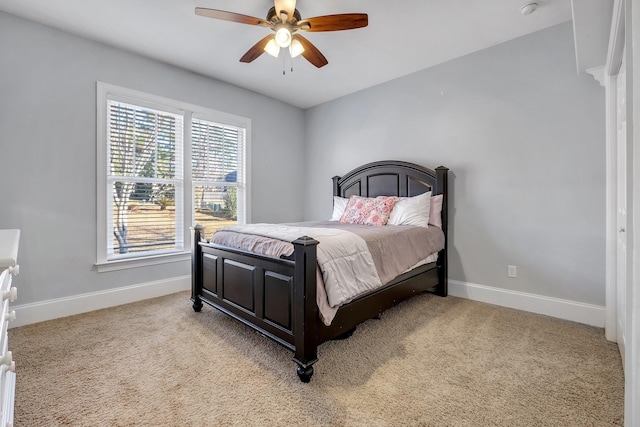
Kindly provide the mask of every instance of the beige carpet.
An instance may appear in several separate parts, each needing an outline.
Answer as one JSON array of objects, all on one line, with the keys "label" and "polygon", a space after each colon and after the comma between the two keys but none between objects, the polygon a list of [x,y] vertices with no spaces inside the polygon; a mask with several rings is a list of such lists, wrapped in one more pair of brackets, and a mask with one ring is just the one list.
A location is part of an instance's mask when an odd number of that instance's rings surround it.
[{"label": "beige carpet", "polygon": [[322,344],[311,383],[303,385],[296,376],[292,353],[206,305],[201,313],[193,313],[187,292],[10,330],[10,340],[17,366],[15,426],[195,426],[238,425],[271,426],[285,425],[320,426],[589,426],[622,425],[623,403],[623,374],[617,346],[606,341],[602,329],[452,297],[418,296],[386,312],[380,320],[371,320],[360,326],[350,339]]}]

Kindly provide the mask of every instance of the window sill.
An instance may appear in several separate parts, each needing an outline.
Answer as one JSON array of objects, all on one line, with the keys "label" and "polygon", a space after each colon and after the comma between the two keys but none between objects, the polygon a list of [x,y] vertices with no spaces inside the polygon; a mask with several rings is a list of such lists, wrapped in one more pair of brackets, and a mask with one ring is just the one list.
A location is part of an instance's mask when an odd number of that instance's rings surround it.
[{"label": "window sill", "polygon": [[98,262],[94,264],[97,268],[98,273],[134,268],[144,267],[154,265],[185,261],[186,260],[190,260],[191,256],[191,252],[181,252],[179,253],[175,253],[135,258],[130,258],[110,261]]}]

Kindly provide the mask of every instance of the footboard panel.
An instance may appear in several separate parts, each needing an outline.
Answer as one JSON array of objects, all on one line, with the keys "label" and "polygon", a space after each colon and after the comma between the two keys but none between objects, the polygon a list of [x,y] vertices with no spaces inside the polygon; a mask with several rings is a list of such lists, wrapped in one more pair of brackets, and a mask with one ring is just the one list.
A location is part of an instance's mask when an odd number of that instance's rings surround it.
[{"label": "footboard panel", "polygon": [[200,244],[202,285],[196,290],[196,295],[204,301],[271,337],[292,350],[294,349],[293,300],[294,296],[294,261],[278,260],[247,253],[218,248],[213,245]]}]

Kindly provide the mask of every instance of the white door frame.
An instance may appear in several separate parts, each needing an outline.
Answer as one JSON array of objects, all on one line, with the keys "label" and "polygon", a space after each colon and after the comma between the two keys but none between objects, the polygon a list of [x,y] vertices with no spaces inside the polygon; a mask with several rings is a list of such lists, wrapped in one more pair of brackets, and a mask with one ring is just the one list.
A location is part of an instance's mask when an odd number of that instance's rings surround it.
[{"label": "white door frame", "polygon": [[631,245],[632,256],[630,261],[632,266],[632,276],[627,289],[627,346],[625,355],[627,362],[625,370],[625,424],[629,426],[636,426],[640,425],[640,365],[640,4],[636,0],[627,2],[625,25],[627,29],[627,36],[626,40],[627,48],[626,58],[627,62],[627,83],[631,82],[631,92],[627,91],[631,114],[628,114],[628,137],[632,145],[632,181],[629,223],[630,227],[628,241]]},{"label": "white door frame", "polygon": [[[625,426],[640,426],[640,372],[640,184],[633,185],[640,182],[640,5],[635,1],[615,0],[611,28],[607,60],[602,75],[606,93],[606,122],[607,126],[606,143],[606,297],[605,333],[608,340],[616,341],[618,314],[624,320],[626,345],[621,355],[625,363]],[[616,76],[625,44],[627,46],[625,57],[626,62],[627,140],[633,151],[628,160],[628,185],[627,246],[629,255],[627,266],[626,313],[617,313],[616,271],[617,265],[617,204],[616,193],[617,189],[616,110],[617,105],[616,92]]]},{"label": "white door frame", "polygon": [[604,84],[606,91],[606,216],[606,303],[605,330],[606,338],[611,341],[616,341],[618,326],[617,299],[617,290],[616,286],[617,278],[617,196],[617,89],[616,83],[625,43],[624,6],[624,0],[616,0],[614,6],[607,59],[604,71]]}]

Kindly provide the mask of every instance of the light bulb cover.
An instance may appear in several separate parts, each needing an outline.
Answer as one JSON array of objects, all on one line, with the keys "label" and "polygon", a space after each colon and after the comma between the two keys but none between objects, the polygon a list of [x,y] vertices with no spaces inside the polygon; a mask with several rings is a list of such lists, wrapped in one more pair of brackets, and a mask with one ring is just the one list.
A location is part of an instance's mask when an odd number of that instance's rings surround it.
[{"label": "light bulb cover", "polygon": [[280,52],[280,46],[276,43],[275,39],[271,39],[266,45],[264,49],[265,52],[272,56],[277,58]]},{"label": "light bulb cover", "polygon": [[276,32],[275,37],[275,41],[280,48],[285,48],[289,46],[291,42],[292,36],[290,30],[285,27],[280,27]]},{"label": "light bulb cover", "polygon": [[289,46],[289,51],[291,58],[294,58],[302,54],[305,50],[302,44],[298,39],[294,38],[293,38],[290,45]]}]

